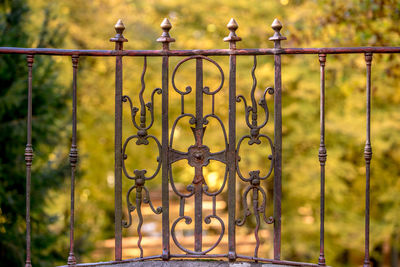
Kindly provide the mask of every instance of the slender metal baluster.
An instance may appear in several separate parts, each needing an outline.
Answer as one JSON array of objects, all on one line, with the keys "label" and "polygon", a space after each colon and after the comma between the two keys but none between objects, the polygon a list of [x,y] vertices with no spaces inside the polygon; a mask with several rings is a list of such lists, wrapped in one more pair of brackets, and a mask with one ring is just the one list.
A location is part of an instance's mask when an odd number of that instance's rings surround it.
[{"label": "slender metal baluster", "polygon": [[72,109],[72,136],[71,147],[70,151],[69,156],[71,171],[71,187],[70,198],[71,196],[70,203],[71,207],[70,222],[70,249],[68,259],[68,265],[76,265],[76,259],[74,253],[74,218],[75,212],[74,208],[75,194],[75,174],[78,157],[77,142],[77,73],[79,57],[78,55],[72,55],[73,77],[73,86]]},{"label": "slender metal baluster", "polygon": [[[202,220],[203,216],[202,211],[203,188],[202,186],[204,182],[203,171],[202,166],[196,166],[195,169],[194,187],[195,189],[195,234],[194,232],[195,239],[194,248],[196,252],[202,251]],[[204,133],[203,124],[203,63],[201,58],[197,58],[196,61],[196,127],[194,131],[196,139],[196,146],[201,147]]]},{"label": "slender metal baluster", "polygon": [[[229,216],[228,227],[228,246],[229,248],[228,257],[230,261],[234,261],[236,258],[235,223],[236,217],[236,147],[236,55],[232,54],[229,57],[229,129],[229,142],[227,158],[229,174],[228,185],[228,212]],[[224,38],[224,42],[229,42],[229,49],[234,50],[236,49],[236,42],[242,39],[234,33],[238,28],[237,22],[232,18],[227,25],[227,27],[230,31],[229,36]]]},{"label": "slender metal baluster", "polygon": [[[162,167],[162,245],[163,249],[162,254],[162,259],[167,261],[170,257],[170,234],[169,211],[169,166],[170,168],[169,159],[168,134],[169,130],[168,117],[168,110],[169,112],[168,101],[169,65],[169,56],[163,56],[162,59],[162,149],[161,153]],[[162,35],[157,40],[157,42],[161,42],[163,47],[163,51],[169,51],[169,43],[175,41],[175,39],[171,38],[169,32],[172,26],[169,20],[166,17],[160,25],[163,31]]]},{"label": "slender metal baluster", "polygon": [[366,142],[364,150],[364,155],[366,166],[366,186],[365,219],[365,250],[364,267],[370,267],[369,252],[369,245],[370,237],[369,239],[370,225],[370,164],[372,157],[372,152],[370,136],[370,127],[371,105],[371,71],[372,53],[365,53],[366,69],[367,67],[366,76],[367,81],[366,88],[366,133]]},{"label": "slender metal baluster", "polygon": [[326,266],[324,251],[324,227],[325,205],[325,165],[327,157],[327,153],[325,145],[325,70],[326,54],[319,54],[320,70],[320,145],[319,149],[318,154],[320,165],[320,201],[320,253],[318,263],[318,265],[322,266]]},{"label": "slender metal baluster", "polygon": [[[123,77],[122,56],[116,56],[115,86],[115,144],[114,148],[115,152],[115,170],[114,177],[115,181],[114,183],[115,189],[115,261],[122,261],[122,159],[123,161],[122,152],[122,105]],[[122,20],[118,20],[115,26],[116,33],[115,37],[110,39],[111,42],[115,42],[115,50],[123,50],[123,43],[128,41],[122,34],[125,28]]]},{"label": "slender metal baluster", "polygon": [[275,49],[274,62],[275,73],[274,88],[275,91],[274,96],[274,259],[278,261],[281,257],[281,214],[282,180],[282,102],[281,73],[281,40],[286,40],[286,37],[282,36],[280,32],[282,25],[278,19],[275,19],[271,26],[275,32],[273,36],[269,38],[270,41],[274,41],[274,51]]},{"label": "slender metal baluster", "polygon": [[33,159],[32,136],[32,69],[34,61],[34,55],[27,55],[28,75],[28,97],[27,132],[27,142],[24,157],[25,155],[26,171],[26,258],[25,267],[31,267],[31,220],[30,216],[31,178],[31,168]]}]

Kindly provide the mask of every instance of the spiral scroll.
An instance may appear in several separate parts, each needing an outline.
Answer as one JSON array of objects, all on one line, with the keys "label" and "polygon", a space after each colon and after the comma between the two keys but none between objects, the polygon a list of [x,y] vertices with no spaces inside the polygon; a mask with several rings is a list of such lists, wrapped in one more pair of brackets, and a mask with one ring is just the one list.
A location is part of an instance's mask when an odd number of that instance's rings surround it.
[{"label": "spiral scroll", "polygon": [[[221,119],[214,113],[214,97],[222,88],[224,81],[224,75],[221,67],[213,60],[207,57],[198,55],[186,58],[180,61],[176,66],[172,75],[172,85],[174,89],[181,97],[181,114],[175,120],[171,129],[170,142],[170,154],[169,171],[170,183],[173,191],[180,199],[180,208],[179,217],[172,223],[171,230],[171,236],[177,247],[188,254],[195,255],[204,255],[213,250],[219,244],[223,237],[225,232],[225,225],[222,219],[216,213],[216,198],[223,190],[226,184],[227,179],[228,167],[225,168],[225,172],[224,179],[220,188],[213,192],[210,191],[203,176],[203,167],[207,166],[211,160],[215,160],[227,165],[226,154],[228,144],[226,131]],[[193,219],[185,214],[185,201],[194,195],[195,201],[195,207],[194,230],[195,236],[194,251],[183,246],[179,241],[176,234],[176,227],[181,222],[185,222],[187,225],[192,224]],[[185,118],[189,120],[194,136],[195,144],[189,147],[187,153],[173,149],[174,135],[178,123]],[[175,185],[175,180],[172,171],[172,164],[181,160],[187,160],[189,165],[195,168],[195,176],[192,182],[186,188],[187,192],[182,192],[177,189]],[[216,120],[223,132],[225,145],[225,149],[216,153],[212,153],[208,147],[203,144],[204,133],[210,120]],[[178,89],[175,83],[175,77],[178,70],[182,64],[190,60],[196,60],[196,90],[192,90],[192,86],[187,86],[185,90]],[[210,247],[206,249],[202,249],[202,231],[201,227],[203,220],[205,224],[210,224],[212,220],[217,220],[220,226],[219,236],[216,242]],[[221,81],[216,89],[212,90],[208,87],[203,85],[203,62],[204,60],[212,63],[219,71],[221,75]],[[184,97],[193,91],[195,91],[196,97],[196,115],[184,112]],[[213,204],[212,214],[203,218],[202,213],[202,195],[206,195],[212,198]],[[203,116],[203,95],[211,96],[212,102],[212,113]]]},{"label": "spiral scroll", "polygon": [[[161,145],[158,139],[154,135],[149,135],[147,131],[151,128],[154,122],[154,95],[162,93],[162,89],[158,88],[154,89],[151,95],[151,102],[145,103],[143,96],[145,89],[145,83],[144,78],[147,66],[147,60],[144,56],[144,64],[141,79],[141,89],[139,93],[139,98],[140,108],[134,106],[131,98],[127,95],[123,96],[122,101],[129,103],[131,114],[131,118],[133,125],[137,130],[137,134],[129,136],[124,143],[122,151],[124,161],[122,166],[124,174],[127,178],[135,181],[135,184],[131,186],[127,193],[126,197],[128,212],[128,221],[123,221],[123,227],[127,228],[132,225],[132,214],[136,209],[138,220],[137,230],[138,234],[138,240],[137,244],[140,251],[140,258],[143,258],[143,249],[141,245],[142,237],[141,229],[143,222],[142,207],[142,203],[148,204],[152,211],[156,214],[159,214],[163,211],[161,207],[154,208],[154,207],[150,199],[149,189],[145,186],[145,182],[156,177],[160,170],[161,166],[161,161],[160,157],[161,153]],[[136,145],[148,145],[152,139],[157,146],[158,150],[157,167],[154,173],[146,176],[147,170],[141,169],[143,170],[134,169],[133,174],[135,175],[130,175],[125,164],[125,161],[128,157],[126,150],[127,146],[131,140],[136,140]],[[135,206],[131,201],[130,196],[134,190],[136,195],[135,199],[136,201]],[[148,111],[150,114],[150,122],[146,124]],[[137,123],[136,118],[140,110],[140,114],[139,123]]]},{"label": "spiral scroll", "polygon": [[[255,74],[257,63],[257,59],[254,55],[254,62],[251,74],[253,79],[253,83],[250,95],[251,99],[251,106],[248,106],[246,99],[243,95],[238,95],[236,101],[244,103],[245,115],[246,124],[250,130],[250,134],[241,137],[237,146],[237,155],[236,159],[237,173],[241,180],[248,183],[247,187],[244,191],[242,198],[243,214],[242,218],[236,220],[236,225],[243,226],[246,220],[252,213],[248,205],[248,199],[250,191],[252,191],[252,205],[253,211],[256,221],[256,226],[254,232],[256,242],[256,246],[254,252],[254,257],[258,257],[258,251],[260,244],[260,240],[258,234],[261,222],[260,213],[262,213],[264,222],[271,225],[274,221],[273,217],[266,217],[266,207],[267,193],[261,186],[261,181],[265,180],[271,175],[273,168],[273,161],[274,149],[272,141],[270,137],[264,134],[260,134],[260,130],[268,124],[269,116],[269,112],[266,97],[266,93],[273,94],[275,90],[271,87],[266,88],[261,99],[259,100],[258,105],[263,109],[265,117],[264,121],[260,124],[258,124],[258,114],[257,103],[255,97],[255,91],[257,84],[257,80]],[[249,176],[245,178],[240,169],[239,162],[241,158],[239,155],[241,146],[243,141],[248,139],[248,145],[260,145],[262,138],[266,140],[270,147],[272,154],[267,157],[270,161],[270,167],[266,175],[260,177],[260,170],[254,170],[249,172]],[[259,197],[261,193],[261,206]],[[251,123],[250,120],[250,112],[251,114]]]}]

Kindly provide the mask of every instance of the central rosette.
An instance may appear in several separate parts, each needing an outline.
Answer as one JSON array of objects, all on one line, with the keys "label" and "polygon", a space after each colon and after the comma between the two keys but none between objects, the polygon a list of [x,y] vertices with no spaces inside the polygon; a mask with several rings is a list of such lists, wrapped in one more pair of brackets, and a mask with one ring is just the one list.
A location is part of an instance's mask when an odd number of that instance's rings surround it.
[{"label": "central rosette", "polygon": [[189,165],[196,168],[197,167],[207,166],[209,163],[210,150],[207,146],[203,145],[197,146],[199,145],[194,145],[189,147],[188,152],[188,161]]}]

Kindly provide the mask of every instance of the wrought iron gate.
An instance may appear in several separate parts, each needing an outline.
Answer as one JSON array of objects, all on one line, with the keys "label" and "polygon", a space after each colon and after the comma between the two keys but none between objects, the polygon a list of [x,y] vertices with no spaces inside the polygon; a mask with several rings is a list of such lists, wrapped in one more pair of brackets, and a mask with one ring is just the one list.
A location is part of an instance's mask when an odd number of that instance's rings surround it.
[{"label": "wrought iron gate", "polygon": [[[281,41],[286,39],[280,32],[282,25],[277,19],[272,23],[274,35],[268,39],[274,42],[274,48],[237,49],[236,45],[241,39],[236,33],[238,26],[233,18],[227,25],[230,32],[224,41],[229,43],[229,49],[201,50],[170,50],[170,43],[175,41],[170,35],[171,23],[166,19],[160,24],[164,33],[156,40],[162,44],[162,50],[123,50],[123,44],[128,41],[123,37],[124,25],[120,20],[115,26],[117,34],[110,40],[115,43],[115,50],[79,50],[12,48],[8,47],[0,47],[0,54],[26,54],[28,70],[28,103],[27,142],[25,154],[27,186],[26,197],[27,249],[26,266],[31,266],[30,198],[31,182],[31,168],[33,160],[32,135],[32,70],[35,55],[51,55],[68,56],[72,57],[73,77],[72,126],[72,141],[70,153],[71,186],[70,247],[67,265],[75,265],[74,246],[74,212],[75,172],[78,156],[76,137],[77,79],[78,63],[80,56],[112,56],[116,58],[115,86],[115,261],[110,263],[122,262],[122,228],[131,226],[134,213],[138,218],[138,246],[141,252],[138,258],[124,261],[140,261],[148,259],[197,258],[225,258],[231,261],[241,259],[299,266],[316,266],[316,264],[292,262],[281,260],[281,207],[282,185],[282,103],[281,56],[289,54],[315,54],[319,56],[320,72],[320,145],[318,156],[321,171],[320,250],[318,265],[325,266],[324,244],[325,170],[327,155],[325,144],[325,65],[327,54],[361,53],[365,55],[366,69],[366,141],[364,153],[366,169],[365,244],[365,257],[364,266],[369,266],[369,224],[370,164],[372,155],[370,131],[371,95],[371,65],[373,53],[400,53],[400,47],[307,48],[281,48]],[[154,213],[162,215],[162,254],[143,257],[141,226],[143,222],[141,209],[146,203]],[[159,153],[157,167],[154,173],[148,174],[146,170],[135,170],[132,176],[124,163],[128,156],[126,150],[129,141],[140,145],[155,144]],[[241,145],[245,142],[255,146],[263,142],[268,144],[272,152],[269,158],[270,162],[266,175],[261,175],[259,170],[253,170],[246,174],[242,172],[239,165]],[[138,95],[138,106],[135,98],[123,94],[122,59],[128,56],[143,57],[142,88]],[[274,59],[274,86],[266,88],[258,102],[255,96],[257,56],[272,55]],[[253,256],[241,255],[236,249],[235,230],[243,224],[249,215],[255,216],[256,224],[254,231],[256,242]],[[237,95],[236,80],[236,56],[252,56],[254,61],[251,73],[253,81],[249,99],[241,95]],[[215,97],[221,90],[225,81],[225,75],[219,64],[208,56],[229,56],[228,93],[229,112],[228,125],[223,123],[215,106]],[[147,66],[147,57],[162,57],[162,74],[161,87],[152,91],[150,101],[146,103],[144,97],[145,88],[144,77]],[[181,119],[188,119],[193,133],[193,144],[184,151],[173,149],[176,125]],[[274,258],[268,259],[260,256],[258,252],[260,243],[259,228],[261,223],[273,224],[274,242]],[[192,181],[183,192],[177,189],[171,166],[181,160],[185,160],[189,166],[196,170]],[[204,178],[203,169],[212,161],[218,161],[225,165],[225,173],[221,187],[214,191],[210,190]],[[195,87],[178,88],[175,83],[176,72],[186,61],[194,61],[196,65],[195,77],[197,82]],[[215,120],[223,133],[224,150],[215,152],[202,141],[210,120]],[[175,233],[178,222],[193,223],[194,227],[194,249],[190,249],[181,244]],[[219,238],[210,248],[203,248],[203,223],[208,224],[213,220],[218,221],[220,227]],[[157,208],[153,206],[146,182],[156,177],[161,172],[162,198],[162,206]],[[162,133],[161,138],[148,134],[154,123],[154,98],[161,94]],[[173,124],[169,126],[169,105],[170,81],[174,91],[181,96],[181,112],[174,120]],[[130,109],[132,122],[137,132],[126,139],[122,140],[122,110],[124,105]],[[203,62],[210,62],[216,69],[220,76],[220,83],[214,87],[204,84]],[[216,211],[216,198],[224,190],[228,191],[228,221],[224,221]],[[266,216],[266,191],[262,184],[273,174],[273,217]],[[269,104],[266,98],[267,94],[273,95],[274,138],[259,132],[269,123]],[[243,122],[238,122],[236,116],[236,108],[245,108],[245,124],[250,132],[242,137],[236,134],[236,125]],[[179,218],[170,218],[169,205],[169,190],[170,186],[180,201]],[[213,249],[219,244],[226,231],[228,236],[228,251],[224,254],[213,254]],[[195,94],[195,114],[185,112],[184,98],[190,94]],[[195,207],[194,218],[188,216],[185,212],[185,204],[190,198],[194,198]],[[202,208],[204,195],[212,199],[212,214],[204,214]],[[174,68],[171,77],[169,73],[169,57],[184,57]],[[127,192],[122,192],[123,174],[134,182]],[[242,196],[238,197],[235,189],[237,180],[243,181],[246,185]],[[204,96],[211,97],[211,113],[204,113]],[[182,250],[182,254],[172,254],[170,248],[171,238],[173,243]],[[244,214],[236,214],[236,208],[241,201]],[[126,206],[128,218],[123,222],[123,210]],[[131,202],[130,194],[135,194],[135,203]],[[265,119],[260,121],[260,111]]]},{"label": "wrought iron gate", "polygon": [[[143,70],[141,78],[142,86],[139,97],[140,106],[134,106],[133,101],[129,96],[122,94],[122,60],[117,56],[116,71],[116,133],[115,151],[116,241],[116,260],[122,260],[122,240],[121,227],[129,227],[132,223],[132,214],[135,210],[140,222],[138,227],[140,258],[144,259],[141,245],[143,217],[141,210],[142,204],[148,204],[155,214],[162,214],[163,222],[162,229],[163,248],[162,259],[166,260],[172,257],[226,257],[233,261],[238,257],[249,258],[236,253],[235,242],[235,228],[244,224],[247,217],[253,213],[256,219],[255,237],[256,243],[253,259],[259,259],[258,250],[260,243],[258,232],[262,220],[268,224],[274,224],[274,247],[275,259],[280,260],[280,202],[281,194],[280,187],[281,171],[275,171],[274,217],[267,217],[265,213],[267,195],[260,182],[271,176],[273,169],[281,170],[281,128],[276,126],[275,145],[269,136],[259,132],[268,123],[269,113],[266,97],[267,93],[275,95],[275,125],[280,125],[281,98],[280,55],[276,55],[276,70],[275,89],[268,86],[258,104],[255,98],[255,92],[257,81],[255,73],[258,58],[254,54],[254,65],[252,70],[253,84],[249,106],[244,95],[236,95],[236,54],[229,55],[228,99],[229,107],[228,132],[222,120],[217,114],[215,106],[215,97],[223,87],[225,79],[223,70],[218,63],[206,55],[193,51],[175,66],[171,78],[172,87],[181,97],[181,111],[179,116],[175,118],[171,128],[168,124],[170,114],[168,105],[169,83],[169,44],[175,41],[170,35],[171,24],[166,18],[161,25],[163,33],[157,41],[163,43],[162,70],[162,88],[156,88],[151,94],[151,100],[146,105],[143,96],[145,90],[144,77],[147,66],[147,57],[144,56]],[[260,176],[260,170],[253,170],[248,175],[242,174],[238,164],[241,144],[246,140],[250,146],[260,144],[264,138],[273,153],[269,156],[270,164],[269,170],[265,176]],[[134,170],[134,176],[130,175],[124,163],[127,158],[126,149],[128,143],[135,140],[137,145],[146,145],[154,141],[159,151],[158,166],[153,174],[147,174],[147,170]],[[186,192],[179,191],[176,187],[171,165],[180,160],[186,160],[189,166],[194,167],[194,176],[192,182],[186,188]],[[213,160],[223,163],[226,167],[221,187],[215,191],[210,190],[203,176],[203,168]],[[212,153],[210,148],[203,143],[204,134],[210,120],[216,120],[223,133],[225,148],[221,151]],[[184,151],[179,151],[173,148],[175,132],[178,123],[188,117],[193,133],[193,144]],[[195,88],[187,86],[184,90],[176,86],[175,79],[177,72],[186,61],[195,61],[196,66],[195,77]],[[184,247],[176,236],[176,227],[181,220],[190,225],[194,220],[194,250]],[[160,171],[162,175],[162,207],[154,208],[145,182],[156,177]],[[154,97],[157,93],[162,95],[162,134],[161,141],[156,137],[147,133],[154,123]],[[213,220],[217,220],[221,226],[218,240],[209,248],[203,248],[203,222],[209,224]],[[132,135],[122,142],[122,102],[128,102],[133,125],[137,130],[136,134]],[[209,61],[219,72],[220,82],[216,88],[211,88],[203,84],[203,61]],[[245,112],[246,124],[249,129],[249,134],[242,136],[238,142],[236,132],[236,102],[243,102]],[[122,203],[121,199],[122,177],[121,168],[127,178],[134,180],[134,185],[127,191],[126,200],[129,217],[127,222],[122,222]],[[228,193],[228,221],[224,222],[216,211],[216,199],[227,186]],[[236,176],[248,184],[241,199],[244,212],[242,219],[236,212]],[[229,43],[229,51],[236,51],[236,42],[242,39],[235,34],[238,26],[233,18],[227,25],[231,33],[223,40]],[[170,219],[169,207],[169,186],[180,199],[179,217]],[[211,254],[212,250],[219,244],[227,228],[229,248],[228,254]],[[122,50],[122,45],[126,40],[122,34],[124,27],[120,20],[116,26],[117,36],[110,41],[116,42],[116,50]],[[276,19],[272,26],[276,33],[270,40],[275,41],[275,49],[280,49],[280,41],[285,39],[279,32],[282,26]],[[191,93],[195,95],[195,114],[185,112],[184,98]],[[213,198],[212,214],[203,214],[203,195]],[[195,213],[193,218],[185,214],[185,202],[190,198],[194,198]],[[173,241],[185,254],[174,255],[170,253],[170,236]],[[211,113],[204,114],[204,96],[211,96]],[[259,122],[257,111],[261,108],[266,118],[263,122]],[[252,210],[247,205],[250,190],[252,193]],[[131,203],[130,196],[135,190],[136,204]]]}]

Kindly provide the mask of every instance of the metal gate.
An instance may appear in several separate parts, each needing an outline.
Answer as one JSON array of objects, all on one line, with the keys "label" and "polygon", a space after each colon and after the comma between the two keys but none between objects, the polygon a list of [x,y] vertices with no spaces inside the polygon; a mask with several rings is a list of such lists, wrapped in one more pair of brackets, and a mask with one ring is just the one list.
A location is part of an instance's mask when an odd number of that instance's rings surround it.
[{"label": "metal gate", "polygon": [[[226,257],[231,260],[249,257],[236,254],[235,237],[235,228],[245,223],[247,217],[253,213],[257,222],[255,230],[256,245],[252,259],[259,259],[258,250],[260,243],[258,232],[261,221],[274,225],[274,251],[275,259],[280,260],[280,250],[281,184],[281,99],[280,54],[275,55],[275,66],[276,70],[275,87],[267,87],[259,103],[255,99],[256,80],[255,73],[257,58],[254,54],[254,65],[252,70],[253,84],[249,106],[244,95],[236,95],[236,55],[231,52],[236,50],[236,43],[242,39],[235,34],[238,26],[234,18],[227,24],[230,34],[223,40],[229,43],[229,50],[209,51],[213,54],[220,51],[229,55],[228,97],[229,107],[228,127],[226,127],[216,112],[215,97],[223,87],[225,79],[224,73],[220,65],[206,54],[193,51],[178,56],[186,56],[175,66],[171,76],[172,89],[181,96],[180,115],[174,119],[172,126],[169,125],[170,114],[168,105],[169,81],[169,44],[175,41],[170,35],[171,24],[166,18],[161,25],[164,33],[156,40],[162,43],[162,87],[154,90],[151,94],[151,101],[146,104],[143,95],[145,89],[144,78],[147,66],[147,59],[145,54],[142,76],[142,88],[139,94],[139,106],[134,106],[132,98],[122,93],[122,57],[117,56],[116,71],[116,94],[115,169],[115,205],[116,260],[122,260],[122,227],[129,227],[132,223],[132,213],[136,212],[139,219],[138,234],[139,238],[138,245],[141,252],[139,258],[143,258],[141,226],[143,222],[141,208],[142,204],[148,204],[153,212],[162,216],[162,259],[167,260],[173,257],[198,257],[217,258]],[[273,153],[269,156],[270,166],[268,173],[264,176],[260,176],[260,170],[254,170],[247,174],[242,174],[238,164],[241,143],[246,140],[251,145],[261,144],[262,139],[266,140]],[[158,166],[153,174],[147,174],[147,170],[135,170],[131,177],[123,161],[127,159],[126,146],[133,141],[138,145],[146,145],[154,141],[159,151]],[[203,136],[210,120],[216,120],[223,131],[225,150],[213,153],[210,148],[203,144]],[[203,175],[203,169],[212,159],[224,164],[226,168],[221,187],[215,191],[210,191]],[[188,117],[193,133],[193,144],[184,151],[178,151],[173,148],[175,130],[178,122]],[[188,165],[194,168],[194,176],[192,181],[186,188],[186,192],[179,191],[176,187],[171,165],[180,160],[186,160]],[[196,66],[195,77],[195,87],[177,88],[175,81],[177,71],[188,61],[195,61]],[[161,141],[155,136],[147,134],[154,121],[154,94],[162,94],[162,132]],[[182,221],[188,224],[194,223],[194,250],[184,247],[179,241],[176,235],[177,224]],[[160,171],[162,175],[162,206],[156,209],[151,202],[149,191],[145,185],[146,181],[155,178]],[[203,222],[209,224],[213,220],[217,220],[221,226],[218,240],[209,249],[202,246],[203,233]],[[271,176],[273,169],[278,170],[274,172],[274,217],[267,217],[265,213],[266,205],[266,190],[262,187],[261,182]],[[122,142],[122,102],[128,102],[133,124],[138,132]],[[275,133],[274,144],[270,137],[259,132],[268,123],[269,113],[266,97],[267,93],[274,95],[275,111]],[[210,88],[203,83],[203,61],[209,61],[216,69],[220,76],[220,82],[216,88]],[[236,134],[236,102],[243,102],[249,134],[238,138]],[[129,216],[128,221],[122,223],[122,170],[127,178],[134,180],[134,183],[127,193],[126,198]],[[216,211],[216,199],[226,187],[228,191],[228,221],[224,222]],[[244,211],[243,217],[236,213],[236,177],[249,184],[241,197]],[[180,199],[179,218],[170,218],[169,207],[169,186]],[[110,40],[116,43],[116,50],[122,50],[122,45],[126,40],[122,34],[124,27],[120,20],[116,25],[117,36]],[[212,254],[212,250],[220,243],[227,229],[229,250],[226,254]],[[275,42],[275,49],[280,50],[280,41],[286,39],[279,32],[282,27],[277,19],[272,26],[276,34],[269,39]],[[195,94],[195,114],[185,112],[184,99],[189,94]],[[213,198],[212,214],[203,214],[203,195]],[[194,218],[185,215],[185,202],[190,198],[194,198]],[[203,97],[211,96],[211,113],[205,115]],[[174,255],[170,253],[170,240],[186,254]],[[247,199],[251,190],[253,207],[248,208]],[[258,113],[261,108],[266,120],[259,122]],[[136,203],[131,203],[130,196],[134,191],[136,196]],[[170,225],[170,219],[174,222]]]},{"label": "metal gate", "polygon": [[[138,228],[140,254],[137,258],[126,261],[140,261],[149,259],[198,258],[225,258],[231,261],[241,259],[299,266],[316,266],[316,264],[286,261],[281,259],[281,208],[282,186],[282,103],[281,56],[291,54],[318,54],[320,67],[320,145],[318,156],[321,171],[320,226],[320,250],[318,265],[325,266],[324,246],[325,168],[327,153],[325,146],[325,65],[327,54],[338,54],[357,53],[364,54],[366,65],[366,138],[364,154],[366,170],[365,236],[365,257],[364,266],[369,266],[370,178],[370,163],[372,156],[370,131],[371,95],[371,65],[373,53],[400,53],[400,47],[303,48],[281,48],[281,41],[286,39],[280,32],[282,25],[277,19],[271,24],[275,34],[268,39],[274,42],[274,48],[237,49],[236,45],[241,39],[236,33],[238,26],[235,20],[231,19],[227,26],[230,32],[224,41],[229,43],[229,49],[201,50],[170,50],[170,43],[176,41],[170,35],[171,23],[166,19],[160,24],[164,33],[156,40],[162,44],[162,50],[123,50],[123,44],[128,41],[123,36],[124,26],[121,20],[115,26],[117,34],[110,40],[115,43],[115,50],[78,50],[13,48],[7,47],[0,48],[0,54],[26,54],[28,70],[28,103],[27,142],[25,153],[27,186],[26,199],[27,249],[26,266],[31,266],[30,229],[30,212],[31,168],[33,161],[32,134],[32,70],[35,55],[49,55],[68,56],[72,57],[73,77],[72,126],[72,143],[70,152],[71,184],[70,247],[67,265],[75,265],[74,246],[74,212],[75,172],[78,156],[76,137],[77,74],[79,57],[84,56],[111,56],[116,58],[115,87],[115,259],[112,263],[122,262],[122,228],[132,226],[132,216],[137,216],[139,221]],[[143,257],[141,226],[143,222],[142,209],[143,205],[148,205],[154,213],[162,215],[162,254]],[[129,142],[134,142],[138,145],[146,145],[152,142],[159,150],[156,172],[148,174],[146,170],[134,170],[134,175],[130,175],[125,164],[127,157],[126,149]],[[253,170],[246,174],[242,172],[239,165],[241,146],[244,142],[256,146],[263,142],[269,145],[272,152],[269,158],[266,175],[262,176],[259,170]],[[138,95],[138,105],[134,104],[137,99],[123,94],[123,57],[143,57],[142,88]],[[257,63],[257,56],[274,56],[274,86],[266,88],[260,99],[256,99],[255,92],[257,81],[255,74]],[[236,80],[236,61],[238,56],[253,56],[254,63],[251,73],[253,81],[249,99],[241,95],[237,95]],[[256,223],[254,230],[256,243],[253,256],[242,255],[236,250],[235,230],[244,224],[248,216],[254,216]],[[227,126],[223,123],[215,106],[215,96],[220,93],[225,81],[225,74],[219,64],[208,56],[229,56],[229,72],[227,76],[229,112]],[[144,77],[147,66],[147,57],[162,57],[162,72],[161,87],[152,91],[150,101],[146,103],[144,97],[145,88]],[[204,178],[202,169],[212,161],[218,161],[225,165],[225,173],[221,187],[217,190],[210,190]],[[176,188],[172,170],[172,165],[181,160],[187,161],[188,166],[193,167],[195,172],[192,182],[182,192]],[[183,151],[179,151],[173,148],[176,124],[183,119],[188,119],[193,133],[193,144]],[[263,258],[258,252],[260,241],[259,230],[261,223],[271,224],[273,228],[273,259]],[[214,120],[223,133],[224,150],[215,152],[202,141],[210,120]],[[195,87],[178,88],[175,83],[177,72],[187,60],[195,62],[196,70],[194,74],[196,79]],[[176,226],[181,222],[194,225],[194,249],[190,249],[181,244],[176,235]],[[162,206],[157,208],[153,206],[146,182],[156,177],[161,172],[162,198]],[[162,133],[160,138],[148,133],[154,122],[154,98],[161,94]],[[217,220],[219,226],[219,237],[211,247],[204,248],[202,240],[204,237],[203,226]],[[138,130],[124,141],[122,137],[122,115],[123,106],[130,109],[133,126]],[[203,62],[212,63],[220,77],[220,83],[214,87],[204,84]],[[228,191],[228,220],[224,221],[216,211],[216,199],[224,189]],[[266,216],[266,197],[265,180],[273,176],[273,217]],[[169,94],[173,90],[181,96],[180,115],[174,118],[170,118]],[[236,112],[237,108],[245,108],[245,123],[249,133],[239,137],[236,132],[236,125],[244,123],[237,121]],[[169,187],[180,200],[179,217],[170,218]],[[274,135],[270,137],[259,131],[269,123],[271,103],[266,100],[267,94],[273,95],[273,122]],[[183,99],[190,94],[195,95],[195,113],[186,113]],[[223,254],[213,254],[213,249],[217,247],[226,232],[228,236],[228,250]],[[193,218],[185,214],[185,202],[194,197],[195,209]],[[212,198],[212,211],[209,215],[203,212],[203,196]],[[123,192],[122,187],[123,176],[134,181],[128,192]],[[169,67],[171,57],[183,57],[169,75]],[[204,113],[204,96],[211,97],[211,113]],[[246,185],[240,197],[236,192],[236,181],[243,181]],[[172,241],[183,253],[172,255],[170,247]],[[128,219],[123,220],[123,209],[127,209]],[[243,214],[238,214],[236,210],[238,205],[242,206]],[[135,203],[131,203],[131,194],[135,194]],[[169,119],[174,119],[173,125],[169,125]],[[264,120],[260,120],[260,113],[263,113]]]}]

